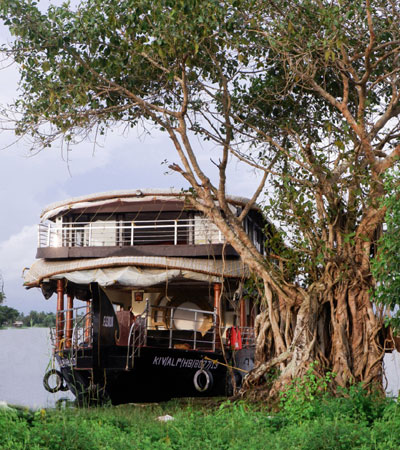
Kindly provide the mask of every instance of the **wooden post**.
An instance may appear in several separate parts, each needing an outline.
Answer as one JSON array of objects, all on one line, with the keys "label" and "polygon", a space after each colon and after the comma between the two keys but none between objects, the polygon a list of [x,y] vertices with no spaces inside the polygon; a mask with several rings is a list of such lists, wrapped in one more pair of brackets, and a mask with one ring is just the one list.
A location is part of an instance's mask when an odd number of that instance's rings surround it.
[{"label": "wooden post", "polygon": [[57,280],[57,302],[56,325],[56,350],[60,350],[63,342],[64,334],[64,280]]},{"label": "wooden post", "polygon": [[90,313],[91,309],[90,305],[90,301],[87,301],[86,304],[86,314],[85,323],[84,334],[85,338],[84,340],[86,344],[89,344],[90,343],[91,333],[91,317]]},{"label": "wooden post", "polygon": [[247,326],[246,315],[246,309],[245,300],[246,299],[242,298],[240,300],[240,328],[242,329]]},{"label": "wooden post", "polygon": [[66,316],[65,345],[66,348],[71,348],[72,339],[73,325],[73,302],[74,298],[72,294],[67,294],[67,309]]},{"label": "wooden post", "polygon": [[216,314],[216,346],[220,346],[221,342],[220,333],[220,310],[221,284],[219,283],[215,283],[214,286],[214,310]]}]

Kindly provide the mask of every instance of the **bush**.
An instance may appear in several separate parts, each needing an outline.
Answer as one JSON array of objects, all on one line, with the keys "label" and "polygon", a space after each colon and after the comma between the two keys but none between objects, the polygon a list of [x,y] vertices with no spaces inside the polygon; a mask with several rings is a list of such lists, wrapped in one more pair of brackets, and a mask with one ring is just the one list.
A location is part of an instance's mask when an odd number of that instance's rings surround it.
[{"label": "bush", "polygon": [[3,409],[0,409],[0,448],[6,450],[6,449],[15,450],[27,448],[27,444],[29,440],[30,433],[28,428],[26,418],[20,418],[16,411],[11,411]]},{"label": "bush", "polygon": [[322,413],[321,408],[324,399],[329,397],[329,389],[334,378],[335,374],[331,372],[326,373],[324,378],[315,373],[315,368],[318,363],[312,363],[306,374],[301,378],[294,379],[284,391],[280,393],[280,407],[281,413],[291,421],[299,422],[317,417]]},{"label": "bush", "polygon": [[[363,390],[356,386],[342,393],[340,397],[334,397],[323,391],[321,383],[313,379],[302,392],[301,383],[291,387],[283,402],[281,411],[273,414],[265,405],[226,401],[218,406],[206,407],[202,402],[172,401],[164,404],[143,406],[125,405],[114,407],[79,409],[42,410],[34,412],[24,411],[0,411],[0,449],[11,449],[112,449],[233,449],[339,449],[400,448],[400,435],[397,430],[400,425],[400,407],[392,400],[383,400],[376,395],[369,395]],[[157,421],[157,416],[171,414],[175,420],[164,423]]]}]

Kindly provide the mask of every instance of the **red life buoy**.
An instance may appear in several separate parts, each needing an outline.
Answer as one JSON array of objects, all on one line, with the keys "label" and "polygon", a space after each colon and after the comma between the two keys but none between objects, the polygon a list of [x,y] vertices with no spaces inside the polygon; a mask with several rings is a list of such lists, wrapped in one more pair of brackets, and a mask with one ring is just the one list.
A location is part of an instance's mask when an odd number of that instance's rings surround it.
[{"label": "red life buoy", "polygon": [[228,344],[233,350],[238,350],[242,349],[242,342],[240,329],[237,327],[230,327],[227,332],[227,336]]}]

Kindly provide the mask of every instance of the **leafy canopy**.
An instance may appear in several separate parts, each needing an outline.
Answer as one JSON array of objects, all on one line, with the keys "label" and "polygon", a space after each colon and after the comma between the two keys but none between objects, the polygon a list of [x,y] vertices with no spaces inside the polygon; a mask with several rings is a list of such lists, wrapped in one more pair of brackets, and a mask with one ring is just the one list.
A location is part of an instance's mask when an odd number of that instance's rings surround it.
[{"label": "leafy canopy", "polygon": [[[75,11],[66,4],[41,13],[34,1],[0,0],[0,14],[16,38],[7,51],[21,67],[21,95],[15,105],[19,114],[16,129],[18,133],[31,135],[39,147],[49,146],[60,135],[69,143],[84,138],[93,130],[102,133],[116,122],[130,126],[150,122],[167,131],[183,160],[183,167],[174,165],[194,187],[201,186],[217,195],[224,191],[227,159],[226,152],[269,175],[267,216],[280,225],[288,247],[278,249],[284,264],[280,267],[287,281],[296,276],[305,286],[312,285],[331,264],[352,267],[358,262],[349,249],[363,241],[373,244],[380,216],[379,199],[383,196],[382,173],[396,163],[400,148],[397,143],[400,126],[398,63],[400,32],[397,24],[400,12],[396,2],[378,1],[320,1],[309,0],[275,1],[233,0],[222,2],[211,0],[194,1],[174,0],[82,0]],[[193,133],[215,142],[222,155],[217,164],[221,183],[215,188],[200,170],[189,141]]]},{"label": "leafy canopy", "polygon": [[384,200],[384,205],[387,209],[385,217],[385,231],[379,242],[379,251],[372,263],[372,272],[377,282],[377,286],[375,290],[375,300],[379,304],[390,309],[392,313],[387,320],[387,323],[391,325],[397,335],[400,330],[400,312],[399,308],[400,288],[400,242],[399,238],[400,232],[400,197],[399,172],[397,171],[387,177],[385,185],[387,196]]}]

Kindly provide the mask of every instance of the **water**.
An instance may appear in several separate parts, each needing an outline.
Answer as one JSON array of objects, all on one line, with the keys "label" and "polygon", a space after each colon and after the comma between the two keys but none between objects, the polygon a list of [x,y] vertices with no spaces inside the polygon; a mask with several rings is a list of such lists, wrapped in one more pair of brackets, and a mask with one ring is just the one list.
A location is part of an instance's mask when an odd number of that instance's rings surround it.
[{"label": "water", "polygon": [[[43,386],[43,376],[51,360],[51,349],[49,333],[49,329],[41,328],[11,329],[0,330],[0,401],[5,401],[10,404],[25,406],[35,409],[40,408],[53,407],[58,399],[67,397],[73,399],[73,395],[68,392],[59,392],[55,394],[48,393]],[[397,396],[400,388],[400,354],[394,351],[393,354],[387,354],[384,359],[387,383],[386,390],[390,396]]]},{"label": "water", "polygon": [[400,354],[395,350],[394,352],[386,354],[384,360],[384,364],[385,374],[383,382],[386,391],[389,396],[397,397],[399,393],[400,387]]},{"label": "water", "polygon": [[42,380],[48,366],[51,361],[51,346],[50,342],[49,329],[45,328],[33,328],[21,329],[9,328],[11,329],[0,330],[0,401],[5,401],[9,404],[25,406],[35,409],[39,408],[54,407],[58,399],[67,397],[71,399],[74,397],[68,392],[59,392],[55,394],[51,394],[44,389]]}]

